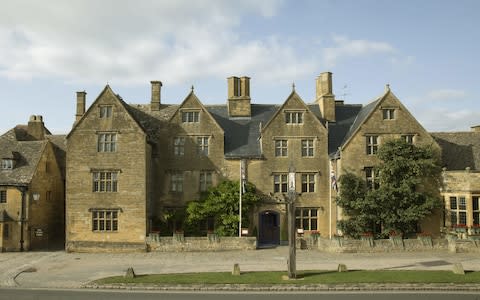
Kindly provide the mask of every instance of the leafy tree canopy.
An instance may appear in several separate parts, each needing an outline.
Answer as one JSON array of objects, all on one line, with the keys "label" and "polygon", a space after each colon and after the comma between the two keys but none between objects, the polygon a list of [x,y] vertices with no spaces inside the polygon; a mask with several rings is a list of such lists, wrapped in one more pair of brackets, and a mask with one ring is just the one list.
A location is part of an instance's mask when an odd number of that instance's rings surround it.
[{"label": "leafy tree canopy", "polygon": [[[234,236],[238,234],[239,210],[239,181],[224,181],[218,185],[209,189],[206,193],[203,193],[199,201],[193,201],[188,204],[187,211],[187,222],[191,224],[199,224],[210,218],[214,218],[215,232],[222,236]],[[248,225],[248,217],[252,207],[258,202],[260,198],[254,185],[250,183],[246,183],[244,192],[242,195],[242,224]]]},{"label": "leafy tree canopy", "polygon": [[339,178],[341,188],[337,202],[348,218],[339,222],[339,226],[346,235],[356,237],[365,232],[376,232],[375,228],[382,228],[380,234],[387,234],[393,231],[403,234],[416,231],[417,223],[428,215],[432,213],[434,209],[441,206],[439,191],[441,180],[441,169],[438,163],[438,155],[431,146],[418,146],[407,143],[401,139],[388,141],[381,146],[377,154],[381,162],[374,167],[375,179],[378,185],[367,186],[365,179],[352,174],[345,174]]}]

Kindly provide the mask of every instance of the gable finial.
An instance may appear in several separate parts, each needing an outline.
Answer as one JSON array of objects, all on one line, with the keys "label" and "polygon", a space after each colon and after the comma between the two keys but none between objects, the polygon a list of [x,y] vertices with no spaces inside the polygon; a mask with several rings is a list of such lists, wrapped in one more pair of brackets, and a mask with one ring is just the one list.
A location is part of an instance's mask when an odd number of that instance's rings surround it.
[{"label": "gable finial", "polygon": [[295,84],[296,83],[292,82],[292,92],[295,92]]},{"label": "gable finial", "polygon": [[390,84],[386,84],[385,88],[385,92],[386,92],[390,91]]},{"label": "gable finial", "polygon": [[194,92],[194,85],[192,84],[191,88],[191,92]]}]

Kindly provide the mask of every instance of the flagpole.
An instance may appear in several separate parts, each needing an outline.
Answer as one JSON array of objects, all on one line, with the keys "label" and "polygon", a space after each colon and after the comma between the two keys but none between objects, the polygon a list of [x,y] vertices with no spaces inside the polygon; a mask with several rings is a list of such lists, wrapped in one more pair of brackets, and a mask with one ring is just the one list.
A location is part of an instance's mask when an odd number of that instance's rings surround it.
[{"label": "flagpole", "polygon": [[243,181],[242,183],[243,178],[242,167],[242,160],[239,160],[240,171],[239,182],[239,237],[241,237],[242,223],[242,187]]}]

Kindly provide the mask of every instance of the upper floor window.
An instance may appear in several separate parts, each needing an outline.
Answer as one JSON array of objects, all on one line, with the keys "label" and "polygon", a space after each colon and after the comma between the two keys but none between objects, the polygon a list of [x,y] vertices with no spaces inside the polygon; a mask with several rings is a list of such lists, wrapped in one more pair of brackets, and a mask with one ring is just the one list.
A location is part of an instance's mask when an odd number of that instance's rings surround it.
[{"label": "upper floor window", "polygon": [[306,139],[301,141],[301,149],[302,157],[313,157],[314,155],[314,140],[312,139]]},{"label": "upper floor window", "polygon": [[454,196],[450,197],[450,218],[451,224],[452,226],[459,225],[466,225],[467,221],[466,202],[466,201],[465,197],[452,197]]},{"label": "upper floor window", "polygon": [[97,172],[93,172],[93,192],[117,192],[118,184],[117,178],[118,176],[118,172],[116,171],[95,171]]},{"label": "upper floor window", "polygon": [[4,170],[9,170],[13,169],[14,163],[13,159],[2,159],[1,164],[1,168]]},{"label": "upper floor window", "polygon": [[173,172],[171,175],[171,186],[170,190],[173,192],[183,192],[183,172]]},{"label": "upper floor window", "polygon": [[7,201],[7,191],[5,190],[0,190],[0,203],[6,203]]},{"label": "upper floor window", "polygon": [[378,173],[374,168],[370,167],[367,167],[363,170],[365,170],[365,173],[367,188],[372,189],[376,189],[379,187],[378,174]]},{"label": "upper floor window", "polygon": [[118,231],[118,211],[116,210],[102,210],[98,209],[100,210],[93,210],[92,213],[92,231]]},{"label": "upper floor window", "polygon": [[278,157],[286,157],[288,154],[288,141],[286,140],[275,140],[275,156]]},{"label": "upper floor window", "polygon": [[100,118],[110,118],[112,116],[113,106],[109,105],[102,105],[104,106],[100,106]]},{"label": "upper floor window", "polygon": [[286,111],[285,114],[285,120],[287,124],[303,124],[303,112],[293,111]]},{"label": "upper floor window", "polygon": [[277,193],[286,193],[288,190],[288,175],[286,174],[276,174],[272,177],[274,177],[274,192]]},{"label": "upper floor window", "polygon": [[372,136],[366,136],[366,154],[369,155],[373,155],[377,153],[378,147],[378,136],[370,135]]},{"label": "upper floor window", "polygon": [[182,122],[185,123],[198,123],[199,121],[199,111],[183,111],[182,114]]},{"label": "upper floor window", "polygon": [[413,144],[414,140],[414,135],[412,134],[408,134],[406,135],[402,135],[401,137],[405,142],[409,144]]},{"label": "upper floor window", "polygon": [[177,156],[183,156],[185,151],[185,137],[175,137],[173,142],[174,146],[174,155]]},{"label": "upper floor window", "polygon": [[209,152],[209,137],[197,137],[197,154],[199,155],[208,156]]},{"label": "upper floor window", "polygon": [[383,117],[384,120],[391,120],[395,119],[395,109],[391,108],[386,108],[388,109],[382,109]]},{"label": "upper floor window", "polygon": [[306,192],[311,193],[315,192],[315,174],[303,174],[301,175],[302,185],[302,193]]},{"label": "upper floor window", "polygon": [[203,192],[208,190],[212,185],[212,172],[210,171],[203,171],[201,172],[200,173],[200,191],[202,191]]},{"label": "upper floor window", "polygon": [[296,216],[296,229],[311,230],[317,230],[318,220],[318,209],[316,208],[296,208],[295,212]]},{"label": "upper floor window", "polygon": [[98,152],[116,152],[117,133],[101,133],[99,134],[98,135]]}]

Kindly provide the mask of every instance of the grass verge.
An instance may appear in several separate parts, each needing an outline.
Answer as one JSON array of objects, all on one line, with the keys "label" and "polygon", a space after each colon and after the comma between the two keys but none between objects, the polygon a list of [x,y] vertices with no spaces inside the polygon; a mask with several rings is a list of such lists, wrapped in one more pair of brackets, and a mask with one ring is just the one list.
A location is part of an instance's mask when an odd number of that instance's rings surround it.
[{"label": "grass verge", "polygon": [[302,271],[297,273],[298,280],[283,280],[282,276],[286,275],[286,272],[247,272],[243,273],[239,276],[234,276],[226,272],[204,273],[166,274],[140,275],[132,279],[125,278],[121,276],[110,277],[97,280],[93,282],[100,285],[111,284],[148,284],[152,285],[177,284],[289,284],[344,284],[367,283],[476,283],[480,283],[480,272],[468,272],[464,275],[460,275],[454,274],[450,271],[410,271],[404,270],[398,271],[382,270],[374,271],[354,270],[349,272],[323,271]]}]

